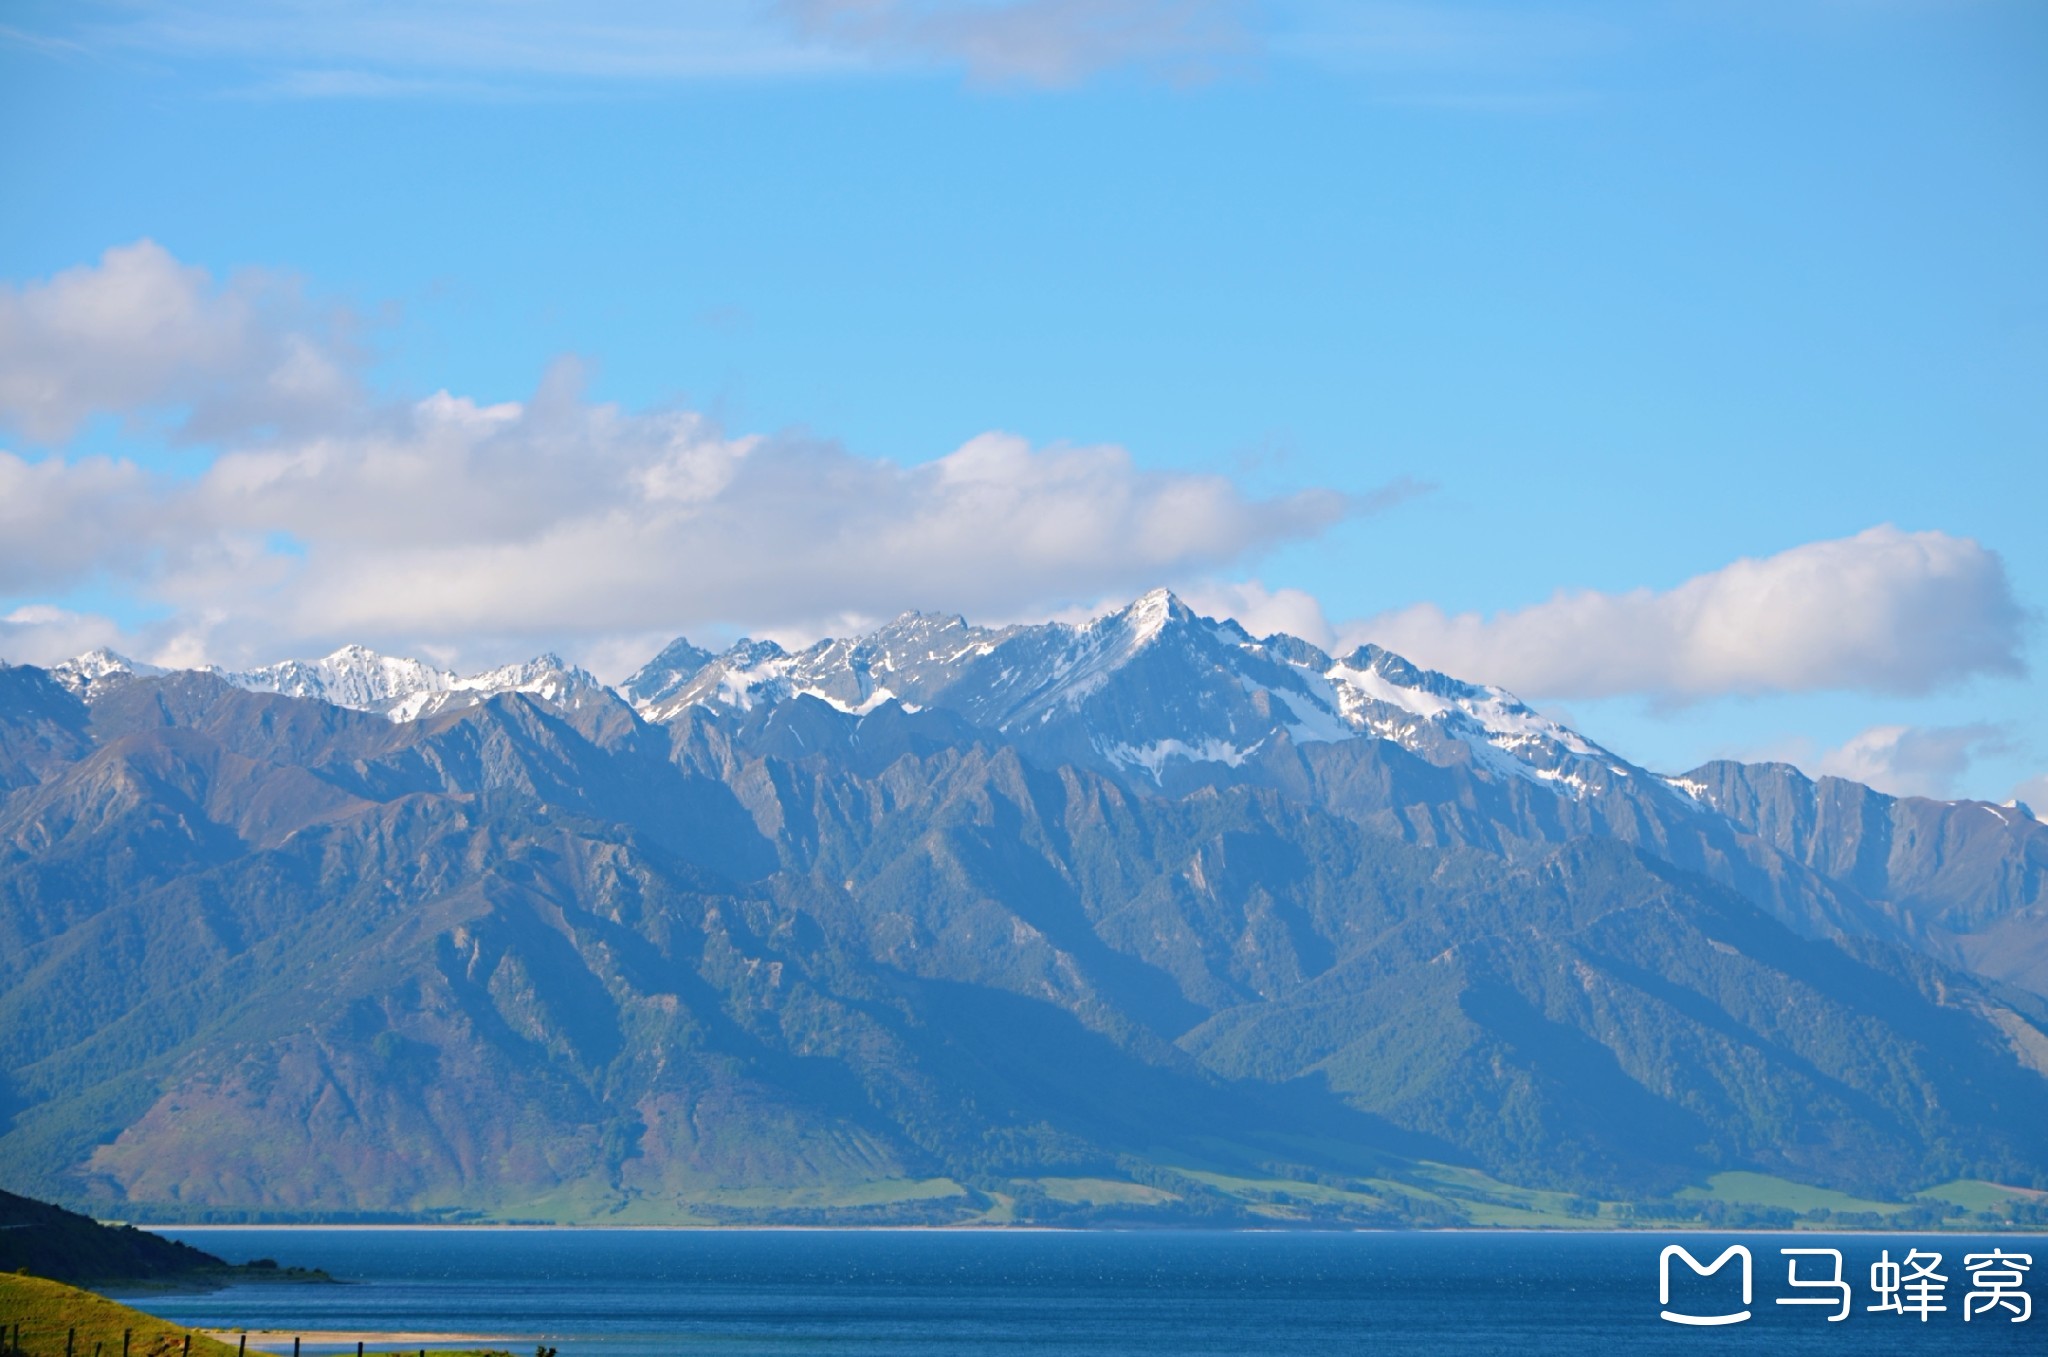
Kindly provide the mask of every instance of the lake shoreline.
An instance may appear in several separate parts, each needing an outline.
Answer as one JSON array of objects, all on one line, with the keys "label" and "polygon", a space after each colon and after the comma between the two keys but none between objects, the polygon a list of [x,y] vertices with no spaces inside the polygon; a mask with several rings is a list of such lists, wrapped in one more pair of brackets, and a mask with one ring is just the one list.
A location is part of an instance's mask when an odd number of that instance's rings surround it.
[{"label": "lake shoreline", "polygon": [[1592,1236],[1713,1235],[1890,1237],[1936,1235],[2006,1235],[2027,1237],[2048,1234],[2048,1228],[2010,1225],[1959,1227],[1837,1228],[1820,1223],[1804,1228],[1730,1226],[1693,1223],[1659,1223],[1635,1227],[1600,1226],[1591,1228],[1506,1226],[1388,1227],[1303,1226],[1293,1227],[1151,1226],[1133,1227],[953,1224],[949,1225],[863,1225],[516,1223],[450,1223],[330,1224],[301,1222],[245,1224],[181,1224],[133,1222],[135,1228],[160,1234],[245,1231],[398,1232],[519,1232],[578,1231],[732,1234],[740,1233],[1033,1235],[1048,1234],[1095,1235],[1191,1234],[1247,1236],[1315,1234],[1343,1235],[1524,1236],[1588,1237]]},{"label": "lake shoreline", "polygon": [[501,1344],[534,1342],[540,1336],[531,1333],[519,1334],[449,1333],[427,1331],[408,1331],[306,1330],[263,1328],[230,1328],[208,1327],[198,1331],[221,1342],[232,1342],[245,1337],[251,1346],[264,1348],[294,1340],[313,1347],[361,1343],[365,1345],[414,1344],[441,1346],[453,1343]]}]

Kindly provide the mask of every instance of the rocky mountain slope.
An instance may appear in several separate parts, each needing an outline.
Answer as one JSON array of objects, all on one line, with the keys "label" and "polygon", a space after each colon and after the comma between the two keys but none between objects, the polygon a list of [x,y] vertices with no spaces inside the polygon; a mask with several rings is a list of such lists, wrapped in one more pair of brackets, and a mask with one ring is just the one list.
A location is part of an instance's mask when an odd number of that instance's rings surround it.
[{"label": "rocky mountain slope", "polygon": [[939,1219],[963,1196],[1009,1200],[1032,1184],[1104,1182],[1193,1202],[1216,1176],[1328,1182],[1360,1219],[1432,1219],[1441,1165],[1562,1193],[1652,1198],[1731,1167],[1874,1194],[1965,1177],[2048,1187],[2048,1014],[2041,957],[2043,826],[2011,809],[1903,801],[1765,766],[1656,777],[1513,700],[1367,647],[1338,661],[1291,637],[1254,638],[1155,594],[1095,624],[985,630],[924,615],[795,655],[750,642],[715,656],[679,641],[620,690],[518,670],[470,681],[356,652],[257,674],[150,673],[112,658],[0,675],[0,1168],[14,1186],[131,1213],[734,1218],[811,1202],[867,1202]]}]

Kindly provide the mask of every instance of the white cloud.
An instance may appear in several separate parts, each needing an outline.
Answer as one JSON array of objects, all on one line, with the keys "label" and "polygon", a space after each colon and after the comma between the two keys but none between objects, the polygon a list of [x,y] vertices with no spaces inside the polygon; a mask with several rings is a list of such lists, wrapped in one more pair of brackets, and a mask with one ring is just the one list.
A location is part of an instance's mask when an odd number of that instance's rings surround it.
[{"label": "white cloud", "polygon": [[[147,633],[153,655],[241,663],[352,641],[407,650],[579,646],[608,655],[626,638],[730,624],[788,632],[892,615],[911,605],[1008,616],[1231,569],[1382,504],[1324,489],[1257,498],[1224,476],[1143,469],[1117,446],[1032,446],[1012,435],[989,432],[934,460],[903,465],[800,437],[728,436],[694,412],[637,413],[585,401],[576,364],[553,368],[530,402],[485,406],[447,394],[380,408],[352,387],[311,422],[232,442],[199,477],[170,476],[119,459],[0,456],[0,596],[53,595],[87,582],[116,587],[170,616]],[[242,315],[243,299],[145,243],[15,296],[32,298],[33,330],[69,336],[62,358],[40,356],[50,381],[22,384],[16,405],[56,426],[104,409],[160,408],[174,415],[179,397],[242,410],[278,386],[276,333]],[[124,325],[138,314],[160,318],[138,340]]]},{"label": "white cloud", "polygon": [[1869,728],[1819,758],[1813,766],[1819,773],[1850,779],[1893,795],[1949,798],[1977,755],[2000,753],[2010,748],[2009,738],[2001,726],[1979,723],[1960,726],[1936,727],[1885,725]]},{"label": "white cloud", "polygon": [[69,463],[57,457],[33,462],[0,450],[0,596],[69,585],[102,569],[118,571],[136,568],[146,556],[156,525],[157,496],[148,476],[132,463],[97,456]]},{"label": "white cloud", "polygon": [[964,66],[971,76],[984,81],[1049,86],[1070,85],[1106,69],[1135,66],[1184,80],[1213,74],[1221,63],[1251,52],[1255,40],[1245,22],[1247,6],[1237,0],[995,0],[780,0],[779,9],[808,37],[888,59],[926,59]]},{"label": "white cloud", "polygon": [[47,605],[27,605],[0,616],[0,658],[13,663],[48,665],[100,647],[119,647],[126,639],[118,625],[108,618],[78,613]]},{"label": "white cloud", "polygon": [[[1787,5],[1512,5],[1493,0],[686,0],[355,0],[345,5],[318,0],[75,0],[29,7],[0,29],[0,42],[70,60],[97,53],[192,64],[256,97],[502,99],[632,84],[958,69],[983,82],[1068,86],[1103,72],[1133,69],[1174,81],[1199,79],[1240,63],[1306,63],[1373,80],[1384,103],[1470,111],[1545,112],[1582,105],[1611,83],[1619,59],[1684,44],[1784,35]],[[1835,21],[1884,22],[1897,5],[1807,6]]]},{"label": "white cloud", "polygon": [[765,21],[770,0],[580,0],[524,0],[360,0],[344,6],[309,0],[183,0],[144,7],[113,3],[81,7],[70,33],[84,43],[178,55],[237,59],[279,72],[269,91],[330,97],[414,93],[468,93],[508,89],[501,81],[650,81],[791,74],[845,66],[845,60],[793,41],[782,24]]},{"label": "white cloud", "polygon": [[2048,773],[2019,784],[2007,799],[2019,801],[2033,811],[2037,819],[2048,820]]},{"label": "white cloud", "polygon": [[1836,690],[1918,695],[1975,674],[2019,675],[2023,621],[2000,557],[1972,540],[1935,531],[1909,532],[1884,524],[1848,538],[1805,544],[1766,558],[1740,560],[1667,591],[1569,592],[1513,613],[1448,615],[1433,604],[1417,604],[1343,628],[1348,640],[1372,640],[1424,664],[1535,696],[1569,698],[1641,695],[1669,703],[1720,696]]},{"label": "white cloud", "polygon": [[[1349,500],[1329,490],[1254,500],[1223,477],[1144,471],[1119,447],[1032,447],[1011,435],[987,434],[932,462],[908,465],[858,457],[835,445],[797,438],[726,437],[696,414],[637,414],[584,404],[557,377],[528,405],[487,408],[439,395],[379,432],[225,455],[191,493],[217,536],[156,583],[160,595],[193,608],[257,577],[261,593],[230,612],[294,635],[411,636],[598,634],[733,622],[788,629],[853,615],[888,616],[910,605],[1000,614],[1240,562],[1280,543],[1313,536],[1351,512]],[[288,532],[304,557],[238,558],[232,544]]]},{"label": "white cloud", "polygon": [[1336,632],[1328,622],[1319,601],[1306,592],[1291,588],[1270,589],[1255,579],[1240,582],[1204,581],[1181,588],[1178,592],[1187,605],[1202,615],[1233,619],[1257,638],[1283,632],[1327,649],[1337,644]]},{"label": "white cloud", "polygon": [[246,269],[221,284],[148,239],[108,250],[96,264],[80,266],[26,286],[0,288],[0,419],[38,441],[62,441],[94,412],[136,416],[178,409],[186,433],[197,438],[236,435],[258,427],[302,428],[332,418],[357,398],[349,315],[337,308],[315,306],[289,276]]},{"label": "white cloud", "polygon": [[650,82],[952,66],[984,81],[1067,86],[1104,70],[1134,67],[1175,79],[1199,75],[1256,45],[1244,18],[1257,9],[1252,0],[691,0],[589,0],[579,4],[490,0],[368,0],[342,7],[303,0],[184,0],[145,7],[97,3],[65,13],[42,42],[240,61],[257,75],[250,93],[284,97],[376,98],[430,95],[495,98],[525,88],[566,88],[581,82]]},{"label": "white cloud", "polygon": [[[142,503],[162,521],[140,554],[121,542],[72,565],[140,570],[145,591],[190,615],[216,608],[233,620],[215,632],[215,645],[246,646],[274,637],[414,643],[430,639],[590,637],[735,622],[765,628],[819,626],[847,616],[887,616],[913,605],[999,615],[1231,565],[1281,543],[1314,536],[1352,511],[1350,500],[1330,490],[1255,500],[1223,477],[1141,470],[1119,447],[1032,447],[1016,437],[989,433],[934,461],[908,466],[858,457],[832,444],[791,438],[728,438],[693,413],[638,415],[582,402],[553,384],[529,405],[482,407],[441,394],[368,432],[315,438],[224,454],[196,484],[153,480]],[[65,522],[95,521],[91,490],[104,481],[134,500],[135,469],[46,463],[29,469],[55,484],[43,499],[67,503]]]}]

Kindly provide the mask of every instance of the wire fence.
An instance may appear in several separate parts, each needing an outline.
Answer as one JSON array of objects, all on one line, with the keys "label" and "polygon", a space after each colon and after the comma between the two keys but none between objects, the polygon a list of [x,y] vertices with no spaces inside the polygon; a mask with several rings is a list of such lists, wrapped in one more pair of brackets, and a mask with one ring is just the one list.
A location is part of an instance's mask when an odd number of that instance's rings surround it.
[{"label": "wire fence", "polygon": [[[106,1330],[73,1326],[58,1328],[0,1321],[0,1357],[115,1357],[116,1342]],[[133,1328],[123,1328],[118,1339],[118,1357],[192,1357],[195,1338],[201,1341],[203,1351],[210,1351],[209,1342],[225,1346],[227,1342],[196,1331],[159,1331],[138,1336]],[[374,1346],[358,1340],[354,1345],[356,1357],[428,1357],[425,1347]],[[281,1351],[250,1350],[247,1333],[236,1334],[235,1345],[238,1357],[282,1357]],[[302,1338],[291,1339],[291,1357],[302,1357]],[[326,1352],[346,1355],[343,1345],[327,1344]],[[542,1347],[535,1357],[555,1357],[555,1349]],[[483,1351],[475,1348],[461,1348],[464,1352]]]}]

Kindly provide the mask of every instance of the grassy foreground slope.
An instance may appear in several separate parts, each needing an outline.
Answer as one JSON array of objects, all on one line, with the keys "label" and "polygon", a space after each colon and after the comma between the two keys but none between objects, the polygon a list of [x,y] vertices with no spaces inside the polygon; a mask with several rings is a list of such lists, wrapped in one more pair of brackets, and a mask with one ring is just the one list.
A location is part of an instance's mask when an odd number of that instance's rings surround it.
[{"label": "grassy foreground slope", "polygon": [[[266,1350],[224,1343],[199,1330],[183,1328],[106,1297],[64,1283],[18,1273],[0,1274],[0,1327],[6,1335],[0,1346],[11,1357],[64,1357],[68,1345],[73,1354],[112,1354],[126,1350],[130,1357],[271,1357]],[[420,1353],[422,1357],[508,1357],[500,1349],[402,1349],[407,1354]]]},{"label": "grassy foreground slope", "polygon": [[185,1329],[97,1294],[53,1280],[16,1273],[0,1274],[0,1324],[5,1326],[7,1343],[13,1345],[19,1328],[19,1351],[26,1357],[63,1357],[69,1333],[75,1353],[119,1353],[127,1332],[130,1357],[167,1357],[184,1352],[188,1338],[190,1357],[232,1357],[237,1349],[194,1330]]}]

